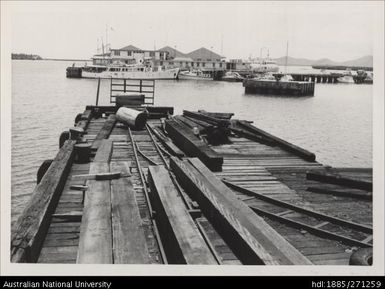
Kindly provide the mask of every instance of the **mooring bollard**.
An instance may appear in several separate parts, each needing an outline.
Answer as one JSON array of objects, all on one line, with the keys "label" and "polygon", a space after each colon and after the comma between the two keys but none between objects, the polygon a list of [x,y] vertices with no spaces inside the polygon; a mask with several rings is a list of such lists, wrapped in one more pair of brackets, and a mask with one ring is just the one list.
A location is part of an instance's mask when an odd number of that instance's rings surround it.
[{"label": "mooring bollard", "polygon": [[75,162],[78,163],[87,163],[90,161],[91,145],[90,143],[79,143],[75,144]]},{"label": "mooring bollard", "polygon": [[80,127],[74,127],[69,129],[70,135],[70,139],[74,140],[78,140],[82,137],[84,133],[84,129]]}]

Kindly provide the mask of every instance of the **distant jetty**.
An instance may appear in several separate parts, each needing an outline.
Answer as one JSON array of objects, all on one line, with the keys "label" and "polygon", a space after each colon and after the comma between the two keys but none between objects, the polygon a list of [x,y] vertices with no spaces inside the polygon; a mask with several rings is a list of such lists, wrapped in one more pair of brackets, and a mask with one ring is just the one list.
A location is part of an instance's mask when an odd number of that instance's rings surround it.
[{"label": "distant jetty", "polygon": [[320,69],[337,70],[346,70],[348,69],[355,70],[373,71],[373,67],[361,66],[352,66],[334,65],[312,65],[312,68],[316,69]]},{"label": "distant jetty", "polygon": [[52,58],[45,58],[42,60],[58,61],[71,61],[84,62],[93,61],[90,59],[68,59]]},{"label": "distant jetty", "polygon": [[21,60],[42,60],[42,57],[38,55],[31,54],[19,53],[12,53],[12,59]]}]

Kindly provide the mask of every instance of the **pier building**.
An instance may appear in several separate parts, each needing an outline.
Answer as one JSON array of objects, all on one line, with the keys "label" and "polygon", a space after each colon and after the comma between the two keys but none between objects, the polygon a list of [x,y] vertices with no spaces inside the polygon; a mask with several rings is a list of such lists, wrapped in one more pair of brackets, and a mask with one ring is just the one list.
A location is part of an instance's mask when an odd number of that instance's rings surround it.
[{"label": "pier building", "polygon": [[206,72],[213,71],[226,70],[226,64],[224,60],[224,57],[204,47],[200,48],[188,53],[183,53],[169,46],[166,46],[158,50],[144,50],[132,45],[129,45],[119,49],[111,49],[108,53],[94,55],[92,58],[94,65],[106,65],[114,63],[132,64],[136,63],[140,64],[147,60],[152,61],[156,64],[161,65],[178,67],[184,69],[198,69]]}]

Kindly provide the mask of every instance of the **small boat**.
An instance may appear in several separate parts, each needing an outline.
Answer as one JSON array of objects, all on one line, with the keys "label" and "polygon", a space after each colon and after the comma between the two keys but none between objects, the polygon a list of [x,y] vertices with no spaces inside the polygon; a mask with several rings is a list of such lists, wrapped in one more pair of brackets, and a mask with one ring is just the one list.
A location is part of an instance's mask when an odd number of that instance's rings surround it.
[{"label": "small boat", "polygon": [[188,80],[186,79],[195,80],[213,80],[213,76],[208,73],[204,73],[203,71],[199,70],[190,70],[186,71],[181,71],[179,74],[179,79],[182,80]]},{"label": "small boat", "polygon": [[341,77],[337,78],[337,81],[340,83],[354,83],[354,80],[353,75],[351,70],[347,70]]},{"label": "small boat", "polygon": [[234,82],[242,82],[244,78],[238,73],[236,72],[228,71],[230,72],[226,72],[226,73],[222,78],[223,81]]},{"label": "small boat", "polygon": [[117,65],[114,64],[106,66],[100,65],[95,65],[83,66],[81,76],[84,78],[115,78],[138,79],[154,79],[158,80],[163,79],[168,79],[172,80],[174,79],[178,79],[179,73],[180,68],[167,68],[164,66],[156,66],[154,67],[140,64],[128,65]]}]

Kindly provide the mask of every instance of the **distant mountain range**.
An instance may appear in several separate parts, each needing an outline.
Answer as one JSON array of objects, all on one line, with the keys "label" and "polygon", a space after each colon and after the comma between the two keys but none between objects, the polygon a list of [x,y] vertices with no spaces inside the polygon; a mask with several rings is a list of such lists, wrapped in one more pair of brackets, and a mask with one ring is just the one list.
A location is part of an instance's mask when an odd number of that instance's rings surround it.
[{"label": "distant mountain range", "polygon": [[[307,66],[316,65],[340,66],[344,66],[367,67],[373,67],[373,56],[369,55],[356,59],[342,62],[338,62],[325,58],[317,60],[313,60],[302,58],[300,58],[288,57],[287,61],[287,65]],[[279,65],[285,65],[286,61],[286,56],[274,59],[277,63]]]}]

